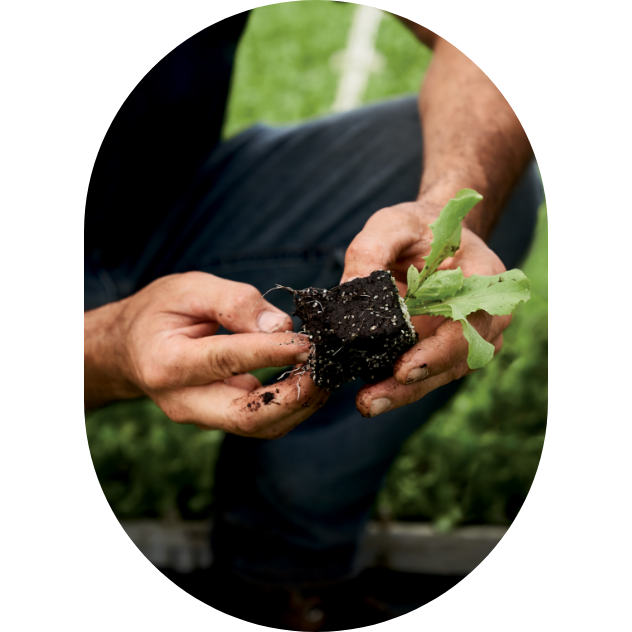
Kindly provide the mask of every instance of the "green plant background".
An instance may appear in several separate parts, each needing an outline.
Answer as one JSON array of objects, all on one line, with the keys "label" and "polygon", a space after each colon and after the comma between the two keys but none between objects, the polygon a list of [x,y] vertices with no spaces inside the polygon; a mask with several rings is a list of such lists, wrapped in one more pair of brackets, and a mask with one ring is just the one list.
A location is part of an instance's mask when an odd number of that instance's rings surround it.
[{"label": "green plant background", "polygon": [[[510,524],[520,508],[534,478],[543,445],[547,413],[547,236],[546,211],[543,205],[532,250],[522,269],[532,281],[532,300],[519,308],[506,334],[504,350],[488,367],[471,375],[457,396],[406,443],[390,472],[376,504],[376,512],[395,519],[432,521],[437,527],[445,530],[464,523]],[[171,422],[149,399],[114,404],[86,415],[86,428],[93,463],[107,499],[118,518],[181,516],[186,519],[204,518],[212,513],[214,465],[224,435],[218,431],[204,432],[192,426],[179,426]],[[239,48],[224,133],[226,138],[258,121],[274,124],[294,122],[327,113],[333,103],[339,76],[329,58],[343,49],[356,5],[325,1],[310,1],[272,5],[254,10]],[[382,71],[371,76],[364,102],[417,92],[432,54],[422,45],[393,17],[385,14],[375,44],[386,62]]]}]

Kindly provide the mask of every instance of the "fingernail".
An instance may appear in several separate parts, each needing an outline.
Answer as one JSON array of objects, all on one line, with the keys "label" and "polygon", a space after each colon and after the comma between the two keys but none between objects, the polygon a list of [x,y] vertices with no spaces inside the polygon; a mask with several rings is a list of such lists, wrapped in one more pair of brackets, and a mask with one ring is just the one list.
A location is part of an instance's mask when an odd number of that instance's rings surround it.
[{"label": "fingernail", "polygon": [[427,377],[429,372],[427,368],[424,365],[423,367],[413,368],[409,373],[407,377],[406,382],[408,384],[416,382],[422,380]]},{"label": "fingernail", "polygon": [[297,355],[295,359],[297,364],[301,364],[307,362],[307,361],[309,357],[309,352],[307,351],[301,353]]},{"label": "fingernail", "polygon": [[271,333],[279,330],[286,322],[286,316],[277,312],[269,311],[265,311],[258,315],[257,323],[260,330],[266,333]]},{"label": "fingernail", "polygon": [[390,400],[386,398],[379,398],[372,401],[370,409],[370,416],[374,417],[385,412],[390,409],[392,404]]}]

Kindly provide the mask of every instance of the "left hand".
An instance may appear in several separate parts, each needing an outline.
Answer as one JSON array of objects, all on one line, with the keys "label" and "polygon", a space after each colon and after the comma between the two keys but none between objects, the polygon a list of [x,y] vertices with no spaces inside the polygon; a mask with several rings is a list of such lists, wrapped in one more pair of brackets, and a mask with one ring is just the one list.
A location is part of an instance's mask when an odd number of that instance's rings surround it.
[{"label": "left hand", "polygon": [[[467,362],[468,344],[462,332],[462,324],[436,316],[419,316],[412,319],[421,341],[400,357],[395,365],[393,377],[378,383],[368,384],[361,388],[356,397],[356,405],[362,416],[371,417],[418,400],[431,391],[470,372]],[[438,217],[441,207],[428,202],[418,201],[398,205],[380,210],[372,216],[350,245],[346,253],[342,283],[355,277],[363,277],[378,269],[392,271],[403,297],[406,290],[406,273],[411,264],[420,270],[424,264],[423,257],[429,254],[433,230],[428,226]],[[454,269],[460,266],[465,276],[477,275],[496,275],[507,270],[498,256],[472,231],[463,226],[460,250],[454,256],[443,262],[439,269]],[[510,324],[511,316],[492,316],[481,310],[467,318],[483,338],[494,345],[496,353],[502,346],[504,329]]]}]

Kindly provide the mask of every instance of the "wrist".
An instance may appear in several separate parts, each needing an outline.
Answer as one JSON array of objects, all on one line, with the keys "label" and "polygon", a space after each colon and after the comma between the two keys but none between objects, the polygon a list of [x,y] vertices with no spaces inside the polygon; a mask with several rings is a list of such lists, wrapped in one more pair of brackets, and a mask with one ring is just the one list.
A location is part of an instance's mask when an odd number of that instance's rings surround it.
[{"label": "wrist", "polygon": [[119,301],[88,312],[84,314],[84,402],[86,409],[96,408],[113,401],[138,397],[143,394],[127,376],[125,347],[120,325],[124,307],[124,301]]}]

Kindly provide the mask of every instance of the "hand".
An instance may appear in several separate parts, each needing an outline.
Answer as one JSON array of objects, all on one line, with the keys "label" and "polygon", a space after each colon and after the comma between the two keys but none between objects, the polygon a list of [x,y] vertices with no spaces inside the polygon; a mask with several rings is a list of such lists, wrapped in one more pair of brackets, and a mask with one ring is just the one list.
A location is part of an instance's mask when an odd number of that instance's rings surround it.
[{"label": "hand", "polygon": [[[297,375],[266,388],[248,371],[259,368],[300,364],[307,360],[309,346],[306,337],[291,333],[292,322],[289,316],[261,298],[261,294],[252,286],[228,281],[200,271],[162,277],[131,297],[86,314],[86,394],[88,403],[103,403],[108,400],[148,395],[176,423],[191,423],[206,429],[221,429],[238,435],[262,438],[278,438],[306,419],[326,401],[328,393],[314,384],[308,374]],[[221,324],[236,335],[215,335]]]},{"label": "hand", "polygon": [[[461,324],[441,317],[419,316],[412,319],[421,341],[400,357],[395,366],[393,377],[378,383],[366,385],[360,389],[356,399],[357,408],[364,417],[372,417],[418,400],[431,391],[470,372],[467,363],[468,344],[462,332]],[[419,201],[400,204],[380,211],[373,215],[348,248],[346,255],[343,282],[354,277],[366,276],[376,269],[391,270],[403,296],[406,289],[406,272],[411,264],[420,269],[424,263],[422,257],[429,254],[433,231],[428,227],[437,217],[441,209],[438,205]],[[461,245],[455,256],[444,261],[439,269],[454,269],[460,266],[466,277],[473,274],[494,275],[505,271],[504,265],[477,235],[463,227]],[[502,346],[503,332],[511,320],[511,316],[493,317],[482,310],[467,317],[482,337],[493,344],[497,353]]]}]

